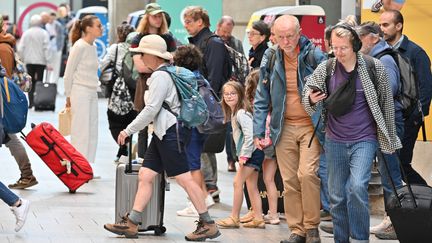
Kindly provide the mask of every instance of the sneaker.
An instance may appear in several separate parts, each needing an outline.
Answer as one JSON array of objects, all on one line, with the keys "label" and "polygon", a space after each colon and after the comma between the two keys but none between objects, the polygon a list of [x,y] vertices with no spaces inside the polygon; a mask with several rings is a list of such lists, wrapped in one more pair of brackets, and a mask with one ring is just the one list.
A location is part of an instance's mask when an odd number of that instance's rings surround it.
[{"label": "sneaker", "polygon": [[333,223],[329,222],[330,223],[321,223],[319,227],[322,231],[327,232],[325,233],[333,234]]},{"label": "sneaker", "polygon": [[252,209],[252,207],[248,212],[248,213],[241,217],[240,218],[240,222],[242,223],[246,223],[252,221],[254,218],[254,213]]},{"label": "sneaker", "polygon": [[138,226],[131,221],[128,217],[128,214],[122,217],[120,222],[113,224],[105,224],[104,227],[107,230],[118,235],[123,235],[127,238],[138,238]]},{"label": "sneaker", "polygon": [[306,242],[309,243],[318,243],[322,242],[320,240],[319,232],[317,228],[313,228],[315,229],[310,229],[306,230]]},{"label": "sneaker", "polygon": [[279,242],[281,243],[305,243],[306,241],[306,237],[301,236],[294,233],[292,233],[289,238],[288,240],[283,240]]},{"label": "sneaker", "polygon": [[259,220],[254,218],[254,219],[247,223],[245,223],[244,222],[243,227],[248,228],[254,228],[265,229],[265,223],[263,219]]},{"label": "sneaker", "polygon": [[28,178],[20,178],[16,183],[8,185],[9,188],[12,189],[24,189],[35,185],[39,183],[38,182],[34,176],[32,176]]},{"label": "sneaker", "polygon": [[209,194],[213,197],[214,202],[220,202],[220,198],[219,197],[220,191],[217,186],[207,186],[208,190],[207,190]]},{"label": "sneaker", "polygon": [[30,203],[30,201],[24,199],[20,199],[21,203],[20,202],[20,206],[12,206],[11,209],[16,218],[16,222],[15,231],[17,232],[21,230],[25,223],[29,209]]},{"label": "sneaker", "polygon": [[389,216],[385,216],[383,220],[382,220],[380,224],[376,225],[377,226],[370,227],[370,232],[371,234],[375,234],[380,232],[384,232],[387,228],[392,226],[392,224],[390,220]]},{"label": "sneaker", "polygon": [[188,202],[188,206],[185,208],[181,210],[177,211],[177,215],[179,216],[188,217],[198,217],[199,215],[197,211],[191,202]]},{"label": "sneaker", "polygon": [[329,212],[326,210],[321,210],[320,213],[320,220],[323,221],[332,221],[332,217],[330,213],[331,212]]},{"label": "sneaker", "polygon": [[214,206],[215,202],[213,198],[210,194],[208,194],[205,200],[205,205],[206,203],[207,208],[209,208],[213,206]]},{"label": "sneaker", "polygon": [[384,231],[375,233],[375,235],[378,239],[387,240],[397,240],[397,236],[395,232],[394,228],[391,223],[390,226],[385,229]]},{"label": "sneaker", "polygon": [[200,221],[195,221],[197,222],[197,226],[196,230],[189,234],[185,236],[185,240],[190,241],[204,241],[208,238],[209,239],[213,239],[221,235],[221,234],[216,225],[215,222],[210,223],[199,220]]},{"label": "sneaker", "polygon": [[266,224],[269,224],[276,225],[280,223],[279,215],[278,213],[272,214],[271,215],[270,211],[266,214],[268,215],[264,215],[264,217],[263,217]]},{"label": "sneaker", "polygon": [[383,5],[382,0],[377,0],[372,4],[371,8],[371,12],[375,12],[375,13],[380,11],[380,10]]}]

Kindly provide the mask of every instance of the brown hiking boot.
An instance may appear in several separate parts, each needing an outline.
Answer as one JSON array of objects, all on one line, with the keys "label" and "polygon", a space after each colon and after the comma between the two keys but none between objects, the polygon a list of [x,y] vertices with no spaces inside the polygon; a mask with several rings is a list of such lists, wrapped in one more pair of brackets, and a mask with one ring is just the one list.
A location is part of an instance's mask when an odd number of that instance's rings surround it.
[{"label": "brown hiking boot", "polygon": [[107,230],[111,232],[119,235],[123,235],[127,238],[138,238],[138,226],[131,221],[128,217],[129,213],[128,215],[123,216],[120,222],[113,224],[105,224],[104,227]]},{"label": "brown hiking boot", "polygon": [[205,241],[207,238],[212,239],[217,237],[221,235],[215,222],[211,223],[207,223],[202,221],[202,220],[196,221],[197,223],[197,227],[195,231],[185,236],[186,241]]},{"label": "brown hiking boot", "polygon": [[320,239],[318,228],[313,228],[315,229],[310,229],[306,230],[306,243],[319,243],[321,242]]},{"label": "brown hiking boot", "polygon": [[20,178],[16,183],[8,185],[9,188],[12,189],[24,189],[35,185],[39,183],[38,182],[34,176],[30,176],[32,177],[24,178]]}]

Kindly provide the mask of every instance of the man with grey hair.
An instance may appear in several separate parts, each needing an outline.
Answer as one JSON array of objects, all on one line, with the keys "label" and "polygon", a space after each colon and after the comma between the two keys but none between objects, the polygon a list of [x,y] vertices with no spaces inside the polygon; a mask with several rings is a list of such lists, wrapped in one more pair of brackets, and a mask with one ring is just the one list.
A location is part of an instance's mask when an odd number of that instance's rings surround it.
[{"label": "man with grey hair", "polygon": [[289,239],[281,242],[288,243],[316,243],[320,242],[318,227],[320,220],[320,180],[317,175],[320,160],[321,146],[317,138],[310,141],[315,127],[318,123],[320,111],[310,117],[301,103],[301,94],[304,88],[303,79],[312,73],[315,65],[325,60],[325,56],[317,47],[313,53],[314,63],[309,63],[308,53],[314,48],[312,42],[301,34],[301,29],[298,19],[291,15],[283,15],[275,20],[274,25],[275,36],[278,44],[274,65],[270,77],[271,85],[265,85],[262,80],[266,71],[269,67],[268,55],[263,57],[260,68],[260,78],[254,102],[254,144],[259,149],[263,149],[262,142],[265,136],[266,124],[266,118],[272,106],[270,130],[270,136],[275,148],[277,160],[284,186],[284,207],[288,226],[291,232]]},{"label": "man with grey hair", "polygon": [[234,29],[235,23],[233,17],[225,15],[220,19],[216,27],[216,29],[215,34],[219,36],[226,44],[234,49],[238,52],[244,54],[243,46],[241,41],[232,35],[233,27]]},{"label": "man with grey hair", "polygon": [[[365,54],[369,55],[380,60],[384,65],[388,74],[394,100],[396,129],[399,139],[403,138],[404,123],[402,111],[402,105],[399,99],[400,95],[400,72],[396,63],[391,54],[392,52],[392,48],[383,38],[383,33],[377,23],[370,21],[363,23],[358,27],[359,36],[362,43],[362,47],[360,51]],[[382,154],[387,162],[388,167],[386,168],[381,156],[378,156],[378,164],[384,191],[384,202],[388,200],[393,193],[392,185],[389,176],[391,177],[396,188],[402,187],[402,182],[401,173],[397,156],[397,152],[392,154]],[[392,232],[396,235],[389,217],[385,216],[383,221],[379,224],[370,228],[370,232],[378,237],[381,232]]]},{"label": "man with grey hair", "polygon": [[48,32],[41,27],[42,19],[40,15],[33,15],[30,20],[30,28],[25,31],[22,36],[17,49],[19,54],[26,66],[28,73],[32,78],[33,84],[31,89],[28,94],[29,100],[29,108],[33,108],[33,100],[36,83],[43,80],[43,74],[45,69],[49,63],[51,56],[49,48],[49,36]]}]

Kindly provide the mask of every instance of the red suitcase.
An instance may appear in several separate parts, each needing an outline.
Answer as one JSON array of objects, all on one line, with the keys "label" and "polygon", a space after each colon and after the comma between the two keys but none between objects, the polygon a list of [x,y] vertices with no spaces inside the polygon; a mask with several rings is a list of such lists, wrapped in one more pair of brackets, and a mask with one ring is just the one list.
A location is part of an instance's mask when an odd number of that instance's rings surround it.
[{"label": "red suitcase", "polygon": [[37,125],[32,124],[32,131],[27,134],[29,135],[22,137],[27,143],[39,156],[62,182],[68,187],[70,192],[74,193],[79,187],[93,178],[93,172],[89,163],[83,155],[79,152],[49,123],[44,122]]}]

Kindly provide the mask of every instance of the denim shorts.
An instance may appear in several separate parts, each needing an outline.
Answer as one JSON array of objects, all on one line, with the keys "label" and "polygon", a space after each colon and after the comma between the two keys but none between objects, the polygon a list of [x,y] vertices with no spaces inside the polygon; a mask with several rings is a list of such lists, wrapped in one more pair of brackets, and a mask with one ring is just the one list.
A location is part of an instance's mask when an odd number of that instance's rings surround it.
[{"label": "denim shorts", "polygon": [[264,153],[262,150],[256,149],[255,150],[252,154],[251,159],[250,157],[244,165],[250,167],[254,168],[256,172],[257,171],[260,171],[264,158]]},{"label": "denim shorts", "polygon": [[270,159],[274,160],[276,159],[276,155],[274,146],[272,145],[269,146],[263,149],[263,151],[265,155],[265,159]]},{"label": "denim shorts", "polygon": [[[190,129],[184,127],[177,123],[170,127],[166,132],[162,140],[161,140],[153,133],[151,142],[147,149],[142,166],[150,169],[161,174],[164,169],[168,177],[176,176],[184,173],[190,171],[187,159],[186,150],[186,145],[190,137]],[[178,134],[176,133],[178,128]]]},{"label": "denim shorts", "polygon": [[191,136],[189,142],[186,147],[186,149],[187,159],[190,171],[200,170],[201,166],[201,155],[207,135],[199,133],[199,132],[196,128],[192,128],[191,132]]}]

